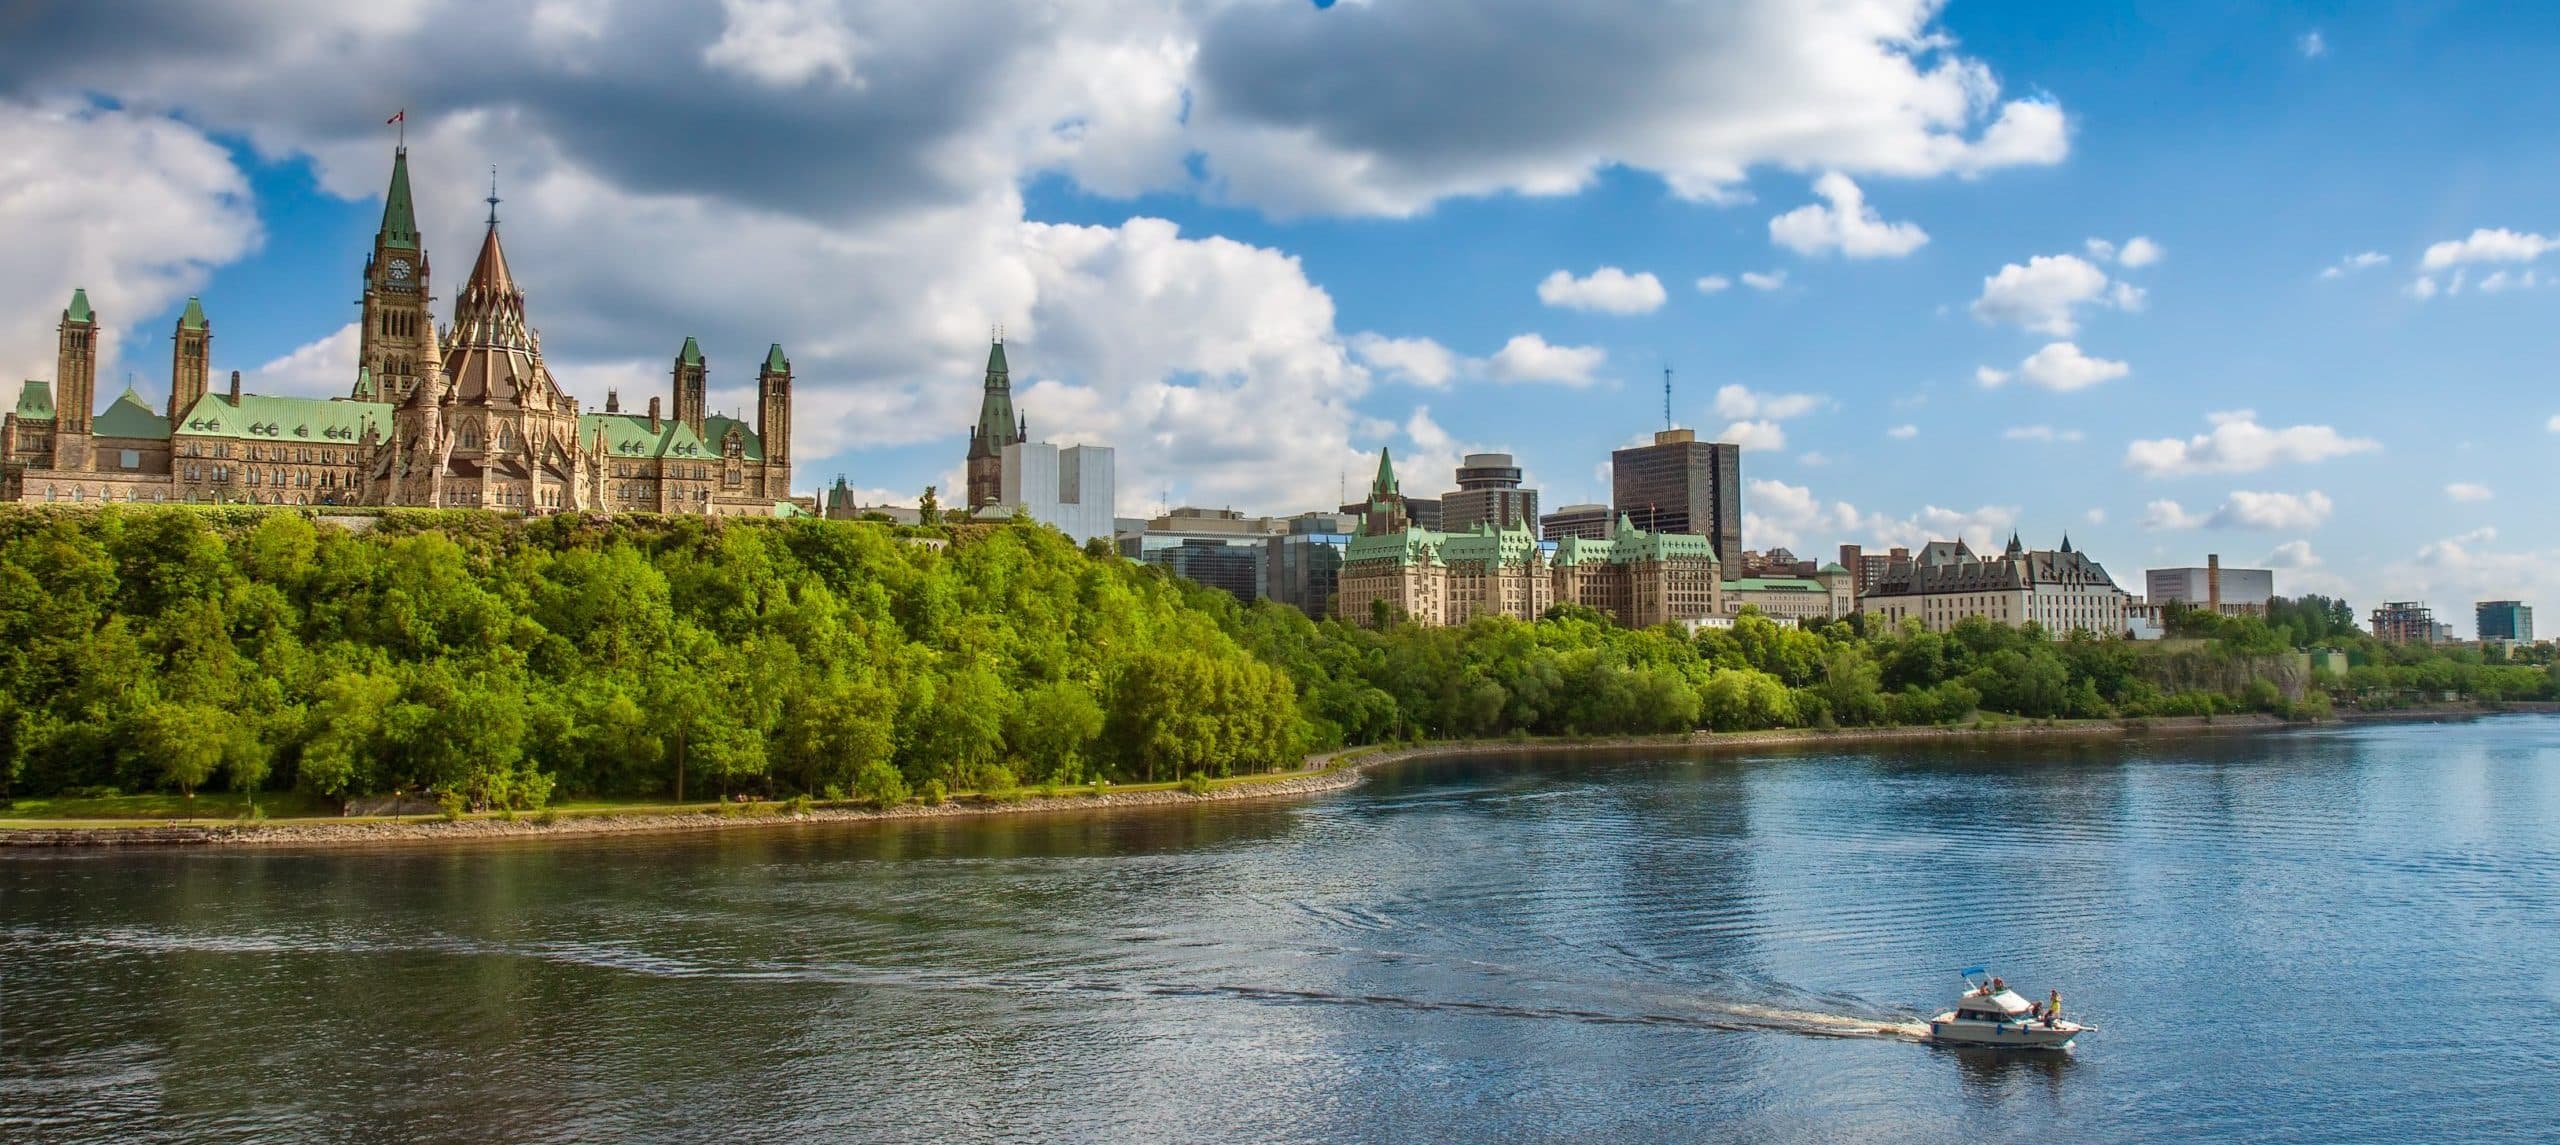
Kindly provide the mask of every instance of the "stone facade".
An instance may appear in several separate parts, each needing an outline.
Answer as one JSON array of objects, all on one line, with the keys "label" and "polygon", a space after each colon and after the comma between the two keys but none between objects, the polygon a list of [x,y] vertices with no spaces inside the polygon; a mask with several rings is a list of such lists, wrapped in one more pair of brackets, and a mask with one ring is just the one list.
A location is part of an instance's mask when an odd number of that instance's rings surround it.
[{"label": "stone facade", "polygon": [[602,414],[584,413],[551,375],[504,254],[494,207],[473,269],[455,298],[451,325],[438,329],[429,313],[428,258],[415,220],[404,149],[396,153],[382,224],[366,262],[355,381],[346,397],[326,399],[245,394],[236,370],[225,393],[210,392],[212,325],[199,301],[191,298],[176,325],[168,405],[155,411],[130,389],[94,414],[98,317],[81,290],[61,314],[55,383],[28,382],[0,426],[0,500],[78,504],[106,502],[479,507],[532,514],[569,510],[774,515],[789,504],[792,367],[777,344],[759,370],[755,422],[708,414],[703,399],[708,366],[693,338],[686,339],[672,370],[677,417],[663,418],[653,397],[646,417],[623,413],[612,399]]},{"label": "stone facade", "polygon": [[1534,621],[1556,604],[1579,604],[1599,610],[1632,627],[1713,616],[1718,606],[1720,584],[1711,540],[1701,536],[1643,533],[1622,518],[1609,539],[1569,538],[1558,543],[1552,556],[1524,523],[1500,529],[1483,522],[1467,533],[1444,533],[1414,525],[1387,454],[1383,450],[1359,534],[1348,541],[1338,577],[1334,614],[1355,624],[1371,624],[1381,611],[1426,626],[1461,625],[1483,615]]},{"label": "stone facade", "polygon": [[967,495],[966,508],[973,511],[1002,503],[1003,497],[1003,455],[1006,447],[1027,439],[1027,419],[1016,414],[1011,401],[1008,365],[1001,337],[992,343],[983,386],[980,420],[971,428],[966,464]]},{"label": "stone facade", "polygon": [[2073,549],[2067,537],[2058,550],[2027,550],[2015,536],[2001,555],[1987,558],[1974,553],[1961,541],[1931,543],[1907,559],[1896,559],[1860,598],[1861,609],[1893,626],[1914,618],[1930,631],[1943,632],[1971,617],[2014,626],[2035,623],[2057,639],[2078,630],[2102,636],[2123,636],[2128,629],[2130,599],[2097,563]]}]

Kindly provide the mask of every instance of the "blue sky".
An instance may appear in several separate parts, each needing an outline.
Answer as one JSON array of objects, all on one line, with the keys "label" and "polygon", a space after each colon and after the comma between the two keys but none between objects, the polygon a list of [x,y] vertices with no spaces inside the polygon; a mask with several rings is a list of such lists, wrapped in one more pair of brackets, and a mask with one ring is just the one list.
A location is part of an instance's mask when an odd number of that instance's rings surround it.
[{"label": "blue sky", "polygon": [[1004,322],[1034,432],[1119,447],[1124,513],[1175,501],[1281,512],[1318,507],[1383,444],[1399,454],[1410,490],[1442,484],[1458,451],[1508,447],[1554,503],[1605,499],[1607,451],[1659,426],[1661,368],[1674,367],[1677,420],[1746,443],[1748,543],[1806,550],[2018,529],[2041,545],[2068,533],[2135,589],[2146,565],[2277,562],[2280,590],[2428,598],[2463,630],[2472,599],[2560,590],[2550,485],[2559,430],[2547,278],[2560,11],[2510,4],[1722,3],[1561,7],[1516,1],[1021,3],[969,0],[926,12],[869,1],[393,0],[358,16],[288,3],[239,27],[126,32],[111,11],[46,15],[1,50],[0,141],[39,161],[1,174],[4,366],[44,378],[59,296],[81,283],[129,336],[119,364],[145,393],[166,392],[165,330],[190,292],[214,315],[217,364],[270,389],[332,393],[353,366],[345,326],[389,155],[381,118],[404,106],[439,283],[466,269],[490,163],[500,165],[510,248],[562,383],[589,400],[660,392],[676,342],[701,334],[728,403],[740,405],[765,342],[783,341],[801,368],[801,485],[834,477],[900,499],[956,473],[988,326]]}]

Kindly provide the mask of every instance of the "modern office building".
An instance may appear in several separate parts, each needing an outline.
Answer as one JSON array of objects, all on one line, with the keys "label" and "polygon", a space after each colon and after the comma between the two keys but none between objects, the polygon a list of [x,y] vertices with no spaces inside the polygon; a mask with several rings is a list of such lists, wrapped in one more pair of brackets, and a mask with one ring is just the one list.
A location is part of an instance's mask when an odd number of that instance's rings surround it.
[{"label": "modern office building", "polygon": [[1963,541],[1931,542],[1908,560],[1895,560],[1860,599],[1861,609],[1892,626],[1915,617],[1930,631],[1946,632],[1965,619],[1978,617],[2005,625],[2038,624],[2055,639],[2080,630],[2104,636],[2122,636],[2127,630],[2129,598],[2097,562],[2074,550],[2067,537],[2058,550],[2027,550],[2014,534],[2002,555],[1976,556]]},{"label": "modern office building", "polygon": [[1004,445],[1000,453],[1000,496],[992,510],[1009,515],[1017,506],[1035,519],[1055,527],[1080,544],[1096,538],[1114,538],[1115,454],[1110,446],[1086,445],[1061,448],[1052,443],[1017,440]]},{"label": "modern office building", "polygon": [[2155,606],[2177,603],[2192,608],[2217,612],[2223,615],[2263,615],[2274,594],[2272,570],[2222,567],[2217,554],[2210,554],[2204,567],[2187,567],[2146,570],[2145,581],[2145,602]]},{"label": "modern office building", "polygon": [[1199,538],[1191,538],[1172,545],[1147,550],[1141,559],[1201,585],[1226,591],[1248,605],[1259,598],[1264,545],[1249,541]]},{"label": "modern office building", "polygon": [[1653,444],[1617,450],[1612,455],[1613,505],[1641,531],[1707,536],[1721,565],[1737,567],[1741,556],[1740,446],[1698,441],[1690,429],[1670,429],[1655,433]]},{"label": "modern office building", "polygon": [[1746,607],[1774,619],[1790,620],[1801,624],[1845,618],[1858,608],[1851,572],[1837,563],[1822,566],[1808,576],[1755,576],[1722,581],[1718,611],[1724,615],[1739,615]]},{"label": "modern office building", "polygon": [[2380,640],[2392,643],[2431,644],[2437,642],[2439,627],[2433,618],[2431,609],[2422,602],[2389,602],[2371,612],[2369,621],[2373,635]]},{"label": "modern office building", "polygon": [[1613,532],[1615,515],[1606,504],[1577,504],[1564,506],[1540,518],[1540,535],[1545,540],[1554,541],[1569,537],[1605,539]]},{"label": "modern office building", "polygon": [[1536,532],[1540,527],[1537,490],[1521,488],[1523,474],[1511,455],[1502,453],[1467,454],[1455,474],[1459,489],[1440,498],[1440,530],[1453,533],[1471,532],[1478,523],[1488,525],[1499,531],[1520,527]]},{"label": "modern office building", "polygon": [[2534,639],[2531,607],[2515,600],[2477,602],[2475,609],[2477,638],[2484,642],[2497,641],[2515,644],[2531,644]]},{"label": "modern office building", "polygon": [[1356,519],[1330,513],[1308,513],[1289,519],[1290,533],[1269,538],[1261,568],[1261,597],[1297,609],[1318,620],[1331,615],[1347,548],[1357,528]]}]

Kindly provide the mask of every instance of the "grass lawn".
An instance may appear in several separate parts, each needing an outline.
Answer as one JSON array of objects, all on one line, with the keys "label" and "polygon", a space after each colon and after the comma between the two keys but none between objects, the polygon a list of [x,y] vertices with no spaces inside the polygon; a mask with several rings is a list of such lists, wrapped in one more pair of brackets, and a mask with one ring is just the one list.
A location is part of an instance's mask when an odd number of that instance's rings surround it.
[{"label": "grass lawn", "polygon": [[[100,798],[45,797],[19,799],[0,805],[0,820],[239,820],[248,817],[248,801],[235,792],[200,792],[191,800],[174,793],[156,792]],[[261,792],[257,801],[258,808],[270,819],[306,817],[338,817],[337,807],[327,799],[300,791]]]}]

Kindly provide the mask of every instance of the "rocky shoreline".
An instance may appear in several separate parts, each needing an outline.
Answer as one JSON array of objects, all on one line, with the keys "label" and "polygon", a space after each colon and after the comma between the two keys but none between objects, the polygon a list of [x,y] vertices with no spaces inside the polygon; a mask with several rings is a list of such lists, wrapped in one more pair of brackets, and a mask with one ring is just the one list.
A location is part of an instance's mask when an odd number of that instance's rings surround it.
[{"label": "rocky shoreline", "polygon": [[[2048,723],[2021,721],[1985,727],[1909,727],[1824,730],[1802,729],[1641,737],[1452,741],[1378,750],[1358,749],[1310,757],[1304,770],[1286,777],[1220,784],[1203,793],[1158,790],[1011,799],[958,799],[939,805],[907,804],[891,808],[814,807],[794,812],[775,804],[749,805],[747,809],[538,817],[360,821],[298,820],[269,823],[209,824],[137,823],[133,826],[0,827],[0,847],[354,846],[764,828],[895,819],[1083,812],[1321,794],[1355,786],[1367,770],[1400,762],[1452,754],[1667,748],[1716,752],[1788,747],[1859,746],[1953,740],[2054,738],[2101,739],[2151,735],[2246,734],[2300,727],[2268,715]],[[2474,708],[2465,712],[2411,712],[2401,718],[2425,719],[2486,713]]]}]

